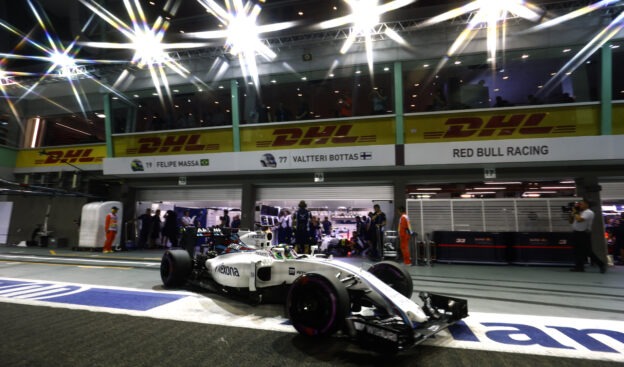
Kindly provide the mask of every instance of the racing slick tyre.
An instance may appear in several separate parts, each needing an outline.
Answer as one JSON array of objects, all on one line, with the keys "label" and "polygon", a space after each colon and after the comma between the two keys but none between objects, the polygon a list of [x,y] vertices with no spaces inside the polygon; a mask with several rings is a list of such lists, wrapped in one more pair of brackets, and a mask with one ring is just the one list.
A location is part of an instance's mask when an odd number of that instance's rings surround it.
[{"label": "racing slick tyre", "polygon": [[375,264],[368,269],[368,271],[398,292],[404,296],[411,299],[413,292],[413,281],[408,271],[403,267],[392,261],[384,261]]},{"label": "racing slick tyre", "polygon": [[306,336],[319,337],[329,336],[341,329],[350,311],[350,301],[348,292],[343,284],[336,278],[328,277],[315,273],[307,273],[296,279],[289,289],[286,302],[286,312],[292,324],[299,333]]},{"label": "racing slick tyre", "polygon": [[186,281],[192,270],[192,258],[186,250],[178,249],[173,249],[165,252],[161,260],[160,273],[162,281],[165,287],[172,288],[179,287],[185,284]]}]

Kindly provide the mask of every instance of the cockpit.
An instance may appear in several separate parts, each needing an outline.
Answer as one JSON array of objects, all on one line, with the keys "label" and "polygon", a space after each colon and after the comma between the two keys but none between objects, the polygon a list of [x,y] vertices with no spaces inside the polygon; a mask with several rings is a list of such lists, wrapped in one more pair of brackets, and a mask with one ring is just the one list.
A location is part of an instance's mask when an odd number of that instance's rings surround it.
[{"label": "cockpit", "polygon": [[274,258],[278,260],[291,259],[296,259],[297,255],[295,251],[289,246],[285,245],[278,245],[270,248],[270,252]]}]

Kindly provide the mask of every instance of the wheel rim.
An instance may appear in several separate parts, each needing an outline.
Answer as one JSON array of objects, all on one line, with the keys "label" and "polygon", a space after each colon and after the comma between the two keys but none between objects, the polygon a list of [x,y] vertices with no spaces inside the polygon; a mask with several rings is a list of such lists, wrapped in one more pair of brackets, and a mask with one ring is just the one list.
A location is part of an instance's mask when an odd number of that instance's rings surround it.
[{"label": "wheel rim", "polygon": [[303,287],[298,287],[294,292],[291,298],[290,313],[292,322],[299,331],[307,335],[315,335],[322,334],[333,326],[336,318],[336,297],[332,288],[319,280],[307,278],[302,283]]},{"label": "wheel rim", "polygon": [[162,279],[165,280],[169,279],[169,278],[173,272],[173,262],[170,256],[166,256],[164,261],[161,262],[160,270],[161,276]]},{"label": "wheel rim", "polygon": [[399,270],[392,266],[382,265],[378,265],[372,272],[375,276],[381,280],[389,286],[398,292],[405,296],[410,295],[410,297],[413,290],[409,289],[410,283]]}]

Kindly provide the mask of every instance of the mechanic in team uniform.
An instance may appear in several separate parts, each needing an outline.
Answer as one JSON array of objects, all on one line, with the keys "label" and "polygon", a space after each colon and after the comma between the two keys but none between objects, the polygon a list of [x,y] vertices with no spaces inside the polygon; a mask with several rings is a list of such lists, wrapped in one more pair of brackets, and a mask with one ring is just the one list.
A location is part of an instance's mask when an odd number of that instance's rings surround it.
[{"label": "mechanic in team uniform", "polygon": [[365,255],[368,250],[368,246],[366,238],[366,224],[359,215],[355,217],[356,223],[356,229],[353,233],[353,237],[352,241],[356,242],[358,246],[359,250],[359,254]]},{"label": "mechanic in team uniform", "polygon": [[412,231],[410,223],[406,213],[405,207],[402,206],[397,209],[400,217],[398,229],[400,241],[400,247],[404,265],[411,265],[412,262],[411,259],[409,247],[409,242],[413,232]]},{"label": "mechanic in team uniform", "polygon": [[138,248],[141,249],[147,247],[148,240],[152,223],[151,209],[147,207],[146,211],[137,218],[137,222],[140,223],[139,238],[137,245]]},{"label": "mechanic in team uniform", "polygon": [[281,209],[278,218],[278,223],[277,234],[278,244],[284,244],[291,245],[292,229],[292,217],[287,209]]},{"label": "mechanic in team uniform", "polygon": [[369,255],[372,260],[378,261],[383,259],[383,240],[384,230],[386,223],[386,215],[381,210],[379,205],[375,203],[374,207],[374,212],[372,213],[369,232],[369,240],[371,244],[371,250]]},{"label": "mechanic in team uniform", "polygon": [[157,209],[152,217],[152,223],[150,229],[150,235],[149,248],[154,248],[160,246],[161,240],[161,226],[162,224],[160,215],[161,211]]},{"label": "mechanic in team uniform", "polygon": [[326,236],[330,236],[332,232],[332,223],[326,215],[324,218],[324,219],[321,224],[322,224],[323,234]]},{"label": "mechanic in team uniform", "polygon": [[370,238],[371,226],[371,218],[374,212],[369,212],[368,214],[361,217],[362,222],[360,235],[365,249],[362,254],[368,256],[370,255],[372,243]]},{"label": "mechanic in team uniform", "polygon": [[182,234],[180,242],[180,246],[184,248],[193,256],[194,252],[198,249],[197,242],[196,229],[195,225],[196,221],[196,216],[190,217],[190,211],[187,209],[183,211],[183,215],[180,221],[182,229]]},{"label": "mechanic in team uniform", "polygon": [[102,253],[113,253],[112,246],[118,231],[118,218],[116,214],[118,212],[118,208],[115,206],[113,206],[110,213],[106,215],[105,222],[105,233],[106,237]]},{"label": "mechanic in team uniform", "polygon": [[231,228],[236,230],[236,231],[240,228],[241,224],[241,222],[240,215],[235,215],[233,218],[231,225]]},{"label": "mechanic in team uniform", "polygon": [[225,228],[230,228],[230,222],[229,211],[226,209],[224,209],[224,213],[222,217],[220,218],[221,220],[220,227]]},{"label": "mechanic in team uniform", "polygon": [[[309,241],[309,245],[317,245],[320,241],[322,237],[322,227],[318,217],[317,217],[313,215],[311,218],[309,225],[310,230]],[[308,253],[310,252],[305,252]]]},{"label": "mechanic in team uniform", "polygon": [[303,253],[310,253],[310,229],[311,213],[306,209],[308,204],[302,199],[298,205],[299,209],[294,213],[295,243],[296,252]]},{"label": "mechanic in team uniform", "polygon": [[613,228],[613,235],[615,236],[614,245],[614,252],[613,256],[615,265],[624,265],[624,213],[621,213],[619,218],[616,221]]},{"label": "mechanic in team uniform", "polygon": [[[178,236],[179,232],[177,222],[177,213],[173,210],[167,210],[164,219],[165,217],[164,225],[162,231],[162,245],[165,247],[178,247]],[[170,242],[171,246],[168,246],[168,242]]]},{"label": "mechanic in team uniform", "polygon": [[183,215],[181,219],[181,224],[183,228],[193,227],[194,226],[195,216],[191,217],[190,216],[190,211],[188,210],[184,210]]}]

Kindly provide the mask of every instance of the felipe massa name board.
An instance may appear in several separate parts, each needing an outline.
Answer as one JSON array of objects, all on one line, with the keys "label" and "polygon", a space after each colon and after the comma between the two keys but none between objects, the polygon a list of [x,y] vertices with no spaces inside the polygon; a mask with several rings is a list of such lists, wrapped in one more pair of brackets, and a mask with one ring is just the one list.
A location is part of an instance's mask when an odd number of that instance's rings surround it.
[{"label": "felipe massa name board", "polygon": [[394,145],[377,145],[379,146],[351,147],[324,149],[307,149],[225,153],[160,156],[126,157],[104,159],[103,166],[104,174],[126,175],[157,174],[189,174],[194,173],[264,171],[269,172],[278,170],[343,168],[383,166],[395,166],[395,150]]},{"label": "felipe massa name board", "polygon": [[471,164],[488,163],[505,163],[574,161],[617,160],[624,160],[624,135],[616,135],[614,136],[596,136],[557,138],[529,139],[519,139],[500,141],[475,141],[465,142],[406,144],[405,149],[405,165]]}]

